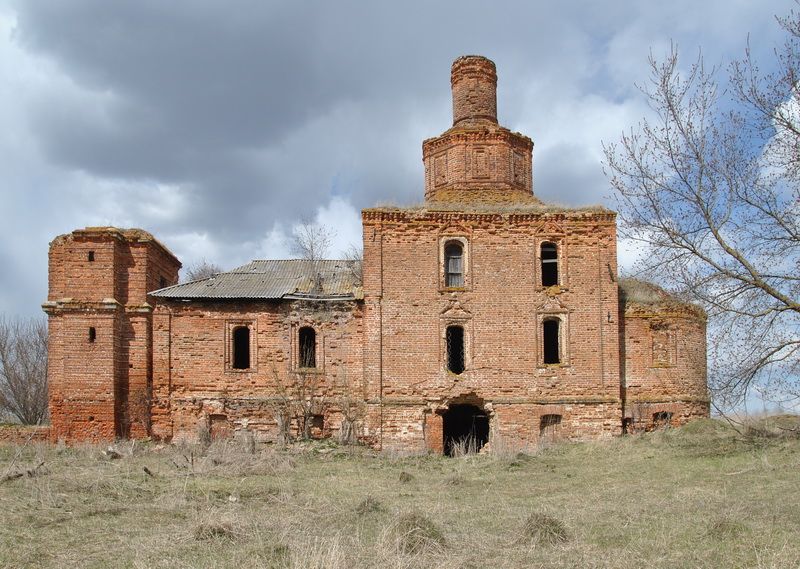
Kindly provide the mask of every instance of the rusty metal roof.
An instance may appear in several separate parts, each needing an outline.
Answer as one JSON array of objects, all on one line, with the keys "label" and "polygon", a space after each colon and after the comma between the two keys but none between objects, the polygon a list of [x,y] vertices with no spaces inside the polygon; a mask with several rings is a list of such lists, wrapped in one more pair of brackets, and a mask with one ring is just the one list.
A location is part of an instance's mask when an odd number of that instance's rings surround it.
[{"label": "rusty metal roof", "polygon": [[255,260],[245,265],[204,279],[183,283],[151,292],[152,296],[159,298],[180,299],[291,299],[348,300],[363,299],[363,293],[353,261],[345,260]]}]

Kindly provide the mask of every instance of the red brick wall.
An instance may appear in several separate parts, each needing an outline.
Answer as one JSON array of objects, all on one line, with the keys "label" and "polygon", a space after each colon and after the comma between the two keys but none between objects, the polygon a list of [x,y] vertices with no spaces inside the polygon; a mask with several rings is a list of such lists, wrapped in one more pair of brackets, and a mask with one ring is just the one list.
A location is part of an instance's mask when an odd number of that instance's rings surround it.
[{"label": "red brick wall", "polygon": [[[363,308],[358,302],[271,302],[265,301],[181,304],[164,301],[159,304],[154,314],[153,393],[153,434],[159,438],[177,440],[193,440],[207,422],[210,415],[224,415],[236,430],[246,427],[267,441],[277,438],[276,407],[283,400],[304,392],[297,387],[299,362],[298,331],[301,326],[312,326],[316,333],[316,369],[303,374],[324,419],[326,435],[337,432],[341,422],[340,410],[344,397],[363,404]],[[231,369],[231,329],[238,325],[248,325],[251,330],[251,368],[246,370]]]},{"label": "red brick wall", "polygon": [[625,416],[631,431],[651,429],[656,425],[653,414],[664,412],[672,414],[670,425],[681,425],[694,417],[709,417],[709,395],[707,385],[706,360],[706,321],[694,308],[677,305],[644,305],[632,303],[621,309],[624,316],[624,325],[621,330],[622,368],[622,390],[625,397]]},{"label": "red brick wall", "polygon": [[532,156],[533,142],[527,137],[498,125],[497,116],[496,89],[497,77],[494,63],[481,56],[466,56],[457,59],[452,65],[451,78],[453,105],[453,127],[438,137],[425,140],[422,147],[425,176],[425,200],[452,202],[463,204],[478,201],[497,201],[496,190],[503,190],[503,201],[532,198]]},{"label": "red brick wall", "polygon": [[[112,440],[118,436],[146,436],[148,432],[151,355],[151,308],[147,303],[147,289],[164,279],[167,284],[176,284],[180,262],[146,232],[103,227],[80,230],[58,237],[50,245],[49,299],[43,307],[49,316],[49,333],[48,376],[52,438],[70,441],[91,440]],[[90,338],[90,327],[95,329],[94,342]]]},{"label": "red brick wall", "polygon": [[46,426],[14,425],[0,425],[0,444],[24,444],[28,442],[44,442],[49,440],[50,436],[50,428]]},{"label": "red brick wall", "polygon": [[[452,400],[470,395],[496,408],[492,426],[519,441],[535,440],[538,435],[537,405],[568,404],[576,407],[567,419],[575,425],[565,429],[573,438],[617,434],[621,427],[618,348],[616,266],[614,214],[607,213],[533,214],[480,214],[395,210],[364,210],[364,254],[365,332],[368,343],[378,353],[367,356],[367,383],[370,395],[383,401],[383,445],[414,449],[423,443],[423,409],[440,410]],[[466,240],[466,283],[462,291],[444,288],[441,273],[441,242],[457,236]],[[466,332],[467,370],[459,376],[445,370],[444,330],[449,323],[462,324]],[[562,318],[564,361],[562,365],[545,365],[542,361],[541,320],[546,314]],[[545,239],[559,244],[562,286],[546,289],[539,285],[539,247]],[[527,406],[522,416],[511,412],[515,405]],[[601,409],[583,411],[587,405]]]}]

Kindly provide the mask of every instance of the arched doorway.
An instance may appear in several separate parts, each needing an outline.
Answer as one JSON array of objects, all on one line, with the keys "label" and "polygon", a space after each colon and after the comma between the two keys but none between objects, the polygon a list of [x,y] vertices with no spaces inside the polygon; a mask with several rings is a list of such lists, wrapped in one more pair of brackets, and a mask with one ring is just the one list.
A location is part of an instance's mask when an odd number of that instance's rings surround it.
[{"label": "arched doorway", "polygon": [[448,457],[465,450],[477,452],[488,442],[489,432],[489,417],[484,410],[475,405],[469,404],[451,404],[443,415],[443,440],[444,452]]}]

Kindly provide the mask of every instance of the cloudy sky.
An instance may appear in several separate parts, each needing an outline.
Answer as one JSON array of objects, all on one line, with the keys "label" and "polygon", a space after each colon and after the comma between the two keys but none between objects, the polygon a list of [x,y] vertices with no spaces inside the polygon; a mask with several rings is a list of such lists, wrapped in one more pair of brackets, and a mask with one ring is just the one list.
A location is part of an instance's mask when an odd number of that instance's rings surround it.
[{"label": "cloudy sky", "polygon": [[789,0],[674,0],[670,2],[506,2],[448,1],[358,2],[345,0],[309,2],[140,0],[122,3],[103,0],[0,0],[0,313],[33,316],[46,296],[47,246],[52,237],[88,225],[141,227],[154,233],[188,266],[203,257],[227,269],[252,259],[287,257],[286,237],[302,217],[336,227],[336,255],[360,239],[359,209],[381,203],[411,204],[422,200],[421,140],[441,133],[451,125],[450,62],[462,54],[482,54],[496,61],[498,72],[498,112],[501,123],[534,138],[535,191],[542,199],[572,205],[607,203],[610,190],[602,172],[602,141],[612,142],[649,112],[635,83],[647,81],[647,54],[662,56],[675,41],[688,66],[701,48],[706,60],[718,65],[742,56],[748,36],[756,58],[766,61],[782,35],[773,18],[798,5]]}]

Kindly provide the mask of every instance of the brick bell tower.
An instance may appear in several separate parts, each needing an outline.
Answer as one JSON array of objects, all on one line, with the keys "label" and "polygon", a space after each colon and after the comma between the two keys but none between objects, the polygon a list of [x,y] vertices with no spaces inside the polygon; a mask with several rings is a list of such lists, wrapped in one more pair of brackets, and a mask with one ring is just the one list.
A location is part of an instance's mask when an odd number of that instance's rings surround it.
[{"label": "brick bell tower", "polygon": [[177,283],[180,264],[177,258],[150,234],[140,229],[120,229],[113,227],[90,227],[57,237],[51,242],[49,253],[49,294],[42,308],[48,315],[48,384],[52,439],[69,442],[86,441],[98,442],[130,437],[139,438],[149,436],[152,363],[152,306],[148,301],[147,292]]},{"label": "brick bell tower", "polygon": [[439,136],[423,141],[423,161],[425,169],[425,198],[427,202],[456,203],[493,203],[540,202],[533,196],[532,169],[532,139],[498,125],[496,95],[497,76],[495,64],[484,56],[461,56],[452,63],[451,80],[453,107],[453,127]]}]

